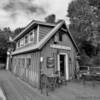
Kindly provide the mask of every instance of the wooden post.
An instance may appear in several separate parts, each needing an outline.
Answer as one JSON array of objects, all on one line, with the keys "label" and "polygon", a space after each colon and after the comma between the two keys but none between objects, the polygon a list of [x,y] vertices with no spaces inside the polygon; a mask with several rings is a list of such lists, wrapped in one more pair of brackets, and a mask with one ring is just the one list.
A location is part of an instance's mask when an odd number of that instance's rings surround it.
[{"label": "wooden post", "polygon": [[6,70],[9,70],[9,66],[10,60],[10,54],[11,53],[7,52],[7,57],[6,66]]}]

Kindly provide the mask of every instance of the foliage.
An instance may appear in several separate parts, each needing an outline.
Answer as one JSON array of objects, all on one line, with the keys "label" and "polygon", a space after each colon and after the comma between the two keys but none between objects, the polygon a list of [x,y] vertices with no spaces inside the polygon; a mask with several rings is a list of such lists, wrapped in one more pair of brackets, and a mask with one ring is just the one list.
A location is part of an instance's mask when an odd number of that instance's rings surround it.
[{"label": "foliage", "polygon": [[13,37],[14,37],[20,33],[24,28],[19,28],[21,27],[17,28],[14,30],[14,32]]},{"label": "foliage", "polygon": [[[9,43],[9,37],[14,37],[20,33],[24,28],[18,28],[13,31],[10,31],[12,30],[8,27],[3,28],[5,29],[0,30],[0,62],[5,62],[6,61],[7,51],[8,49],[11,45]],[[13,43],[12,42],[12,46],[15,47],[15,44]]]},{"label": "foliage", "polygon": [[[100,1],[98,0],[75,0],[71,2],[68,9],[68,15],[67,15],[70,19],[71,24],[70,22],[69,28],[72,34],[76,40],[77,44],[80,49],[81,52],[80,53],[81,55],[85,55],[86,54],[89,58],[89,59],[93,59],[94,58],[95,60],[95,56],[97,56],[99,52],[98,48],[100,48],[99,46],[100,36],[100,32],[99,34],[100,30]],[[83,53],[85,52],[85,54]]]}]

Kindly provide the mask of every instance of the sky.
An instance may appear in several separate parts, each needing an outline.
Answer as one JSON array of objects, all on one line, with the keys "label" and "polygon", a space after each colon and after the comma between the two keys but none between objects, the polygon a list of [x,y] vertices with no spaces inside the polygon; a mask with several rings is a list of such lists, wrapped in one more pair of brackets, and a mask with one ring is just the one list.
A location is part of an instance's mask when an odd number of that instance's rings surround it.
[{"label": "sky", "polygon": [[66,16],[69,3],[73,0],[1,0],[0,3],[0,28],[9,27],[13,30],[19,27],[25,27],[30,21],[35,20],[41,20],[43,21],[45,17],[51,14],[55,14],[57,19],[63,19],[67,20],[67,23],[69,23],[68,17],[67,19]]}]

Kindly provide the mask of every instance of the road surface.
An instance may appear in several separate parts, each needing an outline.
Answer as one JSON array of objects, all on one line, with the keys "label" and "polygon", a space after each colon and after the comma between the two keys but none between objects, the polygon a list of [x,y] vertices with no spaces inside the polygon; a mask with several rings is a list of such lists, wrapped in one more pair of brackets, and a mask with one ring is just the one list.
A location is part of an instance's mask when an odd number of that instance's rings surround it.
[{"label": "road surface", "polygon": [[87,83],[86,85],[81,84],[83,83],[77,82],[69,82],[67,86],[64,86],[57,89],[53,92],[49,93],[49,96],[44,95],[46,94],[41,94],[40,91],[35,88],[33,88],[29,85],[22,81],[16,77],[11,73],[8,71],[0,71],[0,88],[1,86],[4,92],[5,97],[6,95],[7,100],[100,100],[100,84],[97,84],[94,88],[91,83]]}]

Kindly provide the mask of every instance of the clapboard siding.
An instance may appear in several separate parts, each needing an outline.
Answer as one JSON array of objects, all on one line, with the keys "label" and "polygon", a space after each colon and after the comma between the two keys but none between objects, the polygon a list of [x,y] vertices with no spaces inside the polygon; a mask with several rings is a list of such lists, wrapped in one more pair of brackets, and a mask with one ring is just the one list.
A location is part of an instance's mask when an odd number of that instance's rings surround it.
[{"label": "clapboard siding", "polygon": [[[57,72],[58,63],[57,56],[59,53],[67,53],[69,58],[70,56],[71,58],[71,63],[69,63],[69,77],[70,79],[74,78],[76,62],[75,55],[76,57],[76,50],[71,40],[67,34],[65,33],[63,33],[63,41],[61,42],[59,41],[58,45],[59,43],[59,45],[71,47],[71,51],[63,50],[64,49],[59,49],[58,53],[57,50],[58,49],[54,49],[49,46],[52,44],[54,44],[54,39],[53,38],[50,40],[48,42],[43,48],[42,52],[41,50],[42,53],[41,53],[44,58],[44,60],[42,64],[42,71],[44,71],[44,73],[51,74],[52,71],[53,73],[56,69]],[[47,69],[47,63],[46,65],[47,61],[46,62],[47,58],[48,57],[54,57],[55,61],[55,69],[51,69],[51,72],[50,69]],[[58,33],[57,31],[56,35],[59,36],[57,35]]]},{"label": "clapboard siding", "polygon": [[46,27],[41,25],[39,27],[39,41],[45,37],[52,29],[52,27],[48,26],[50,27]]},{"label": "clapboard siding", "polygon": [[[38,51],[31,49],[30,51],[26,52],[24,52],[24,50],[33,46],[35,44],[29,44],[23,47],[18,49],[19,51],[23,50],[19,54],[17,50],[14,51],[18,53],[12,56],[12,68],[11,68],[13,73],[18,76],[22,79],[30,84],[35,87],[39,87],[40,79],[40,74],[43,73],[48,74],[48,76],[53,74],[55,71],[59,71],[58,66],[58,56],[62,53],[68,55],[68,73],[69,79],[73,78],[75,75],[76,59],[76,51],[77,53],[75,46],[72,41],[72,40],[69,35],[64,31],[62,31],[62,28],[66,28],[63,25],[59,30],[54,30],[57,32],[55,33],[54,32],[54,36],[53,36],[44,44],[42,48],[37,50]],[[37,44],[38,42],[37,47],[39,43],[45,36],[47,36],[48,33],[54,29],[53,26],[43,25],[39,24],[38,26],[37,33],[35,38],[35,40]],[[55,65],[54,68],[47,68],[47,58],[49,57],[53,57],[55,62],[54,65]],[[52,48],[51,45],[57,46],[70,47],[71,49],[72,50],[67,50],[63,48]],[[62,41],[59,40],[59,33],[63,35]],[[43,59],[40,63],[40,60],[42,57]],[[56,38],[55,38],[55,34],[56,35]],[[54,40],[56,39],[57,39],[58,40]],[[56,29],[56,27],[54,28]]]},{"label": "clapboard siding", "polygon": [[[35,53],[26,54],[22,55],[13,56],[13,70],[12,70],[14,74],[18,76],[25,81],[26,81],[35,87],[38,87],[39,83],[38,80],[39,82],[39,70],[38,72],[39,68],[39,55],[40,57],[39,52],[35,52]],[[31,60],[30,65],[31,66],[28,66],[29,62],[28,64],[28,59],[30,59]]]},{"label": "clapboard siding", "polygon": [[[41,52],[41,56],[44,58],[42,64],[42,70],[41,68],[42,72],[43,72],[47,74],[48,76],[52,74],[53,71],[54,73],[54,70],[56,70],[56,65],[57,67],[56,62],[56,58],[57,50],[55,49],[50,48],[50,43],[51,45],[53,41],[51,40],[50,39],[49,43],[47,43]],[[55,69],[51,69],[53,68],[47,69],[47,57],[54,57],[55,59]]]}]

